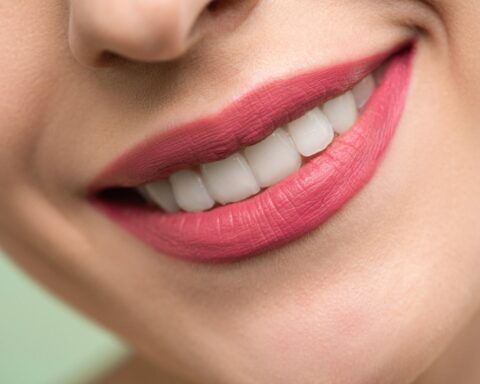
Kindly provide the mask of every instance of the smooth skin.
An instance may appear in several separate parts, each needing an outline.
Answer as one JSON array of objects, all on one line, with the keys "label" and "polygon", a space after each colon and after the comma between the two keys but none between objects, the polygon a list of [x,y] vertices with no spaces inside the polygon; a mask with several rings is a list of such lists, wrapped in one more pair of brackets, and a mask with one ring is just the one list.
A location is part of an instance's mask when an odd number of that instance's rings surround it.
[{"label": "smooth skin", "polygon": [[[199,384],[291,384],[426,384],[477,383],[480,379],[475,358],[480,350],[480,150],[480,3],[476,0],[281,0],[224,0],[212,5],[206,0],[3,0],[0,31],[0,243],[7,253],[42,283],[71,304],[120,335],[159,370],[153,382]],[[264,256],[232,264],[204,265],[180,261],[153,251],[93,209],[85,199],[85,189],[101,169],[136,142],[180,124],[217,112],[236,98],[265,81],[369,56],[413,37],[418,40],[418,50],[406,110],[387,157],[371,183],[333,218],[308,236]]]}]

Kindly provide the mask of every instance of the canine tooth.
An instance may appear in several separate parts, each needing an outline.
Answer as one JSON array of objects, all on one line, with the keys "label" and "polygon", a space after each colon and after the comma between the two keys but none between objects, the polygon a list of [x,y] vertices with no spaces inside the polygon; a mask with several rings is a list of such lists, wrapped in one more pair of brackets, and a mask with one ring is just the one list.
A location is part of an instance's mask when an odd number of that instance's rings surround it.
[{"label": "canine tooth", "polygon": [[187,212],[197,212],[207,210],[214,206],[215,202],[209,194],[200,175],[196,172],[191,170],[183,170],[175,173],[170,176],[170,180],[177,205]]},{"label": "canine tooth", "polygon": [[344,94],[333,99],[325,103],[323,107],[324,112],[328,118],[335,132],[339,134],[345,133],[353,126],[357,119],[358,113],[353,92],[349,91]]},{"label": "canine tooth", "polygon": [[311,156],[324,150],[333,140],[334,136],[334,132],[330,122],[323,112],[318,107],[298,119],[292,122],[288,126],[288,130],[299,152],[306,157]]},{"label": "canine tooth", "polygon": [[296,148],[289,134],[283,128],[279,128],[272,133],[269,137],[258,143],[249,147],[245,148],[244,153],[247,160],[257,180],[261,187],[268,187],[282,180],[299,169],[301,165],[301,157]]},{"label": "canine tooth", "polygon": [[224,204],[240,201],[249,197],[259,192],[260,188],[253,174],[251,169],[243,155],[237,153],[225,159],[202,165],[201,168],[202,176],[206,187],[211,196],[219,203]]},{"label": "canine tooth", "polygon": [[352,92],[354,96],[358,110],[359,109],[363,108],[367,103],[375,90],[376,86],[375,81],[372,75],[368,75],[353,88]]},{"label": "canine tooth", "polygon": [[171,213],[179,211],[180,209],[176,202],[171,185],[167,180],[161,180],[161,181],[150,183],[146,185],[143,189],[149,200],[160,206],[165,212]]}]

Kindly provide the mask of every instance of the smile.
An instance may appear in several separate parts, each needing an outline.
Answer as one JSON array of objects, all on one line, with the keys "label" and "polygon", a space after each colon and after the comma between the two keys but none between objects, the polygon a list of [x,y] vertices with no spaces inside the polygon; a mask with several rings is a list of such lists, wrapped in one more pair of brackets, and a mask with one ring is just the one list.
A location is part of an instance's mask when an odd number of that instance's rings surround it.
[{"label": "smile", "polygon": [[372,178],[392,139],[403,113],[415,49],[410,45],[355,62],[319,70],[266,84],[244,96],[218,114],[179,127],[139,144],[108,166],[91,184],[89,197],[94,206],[134,235],[163,254],[195,261],[229,261],[260,254],[294,240],[321,225],[347,203]]}]

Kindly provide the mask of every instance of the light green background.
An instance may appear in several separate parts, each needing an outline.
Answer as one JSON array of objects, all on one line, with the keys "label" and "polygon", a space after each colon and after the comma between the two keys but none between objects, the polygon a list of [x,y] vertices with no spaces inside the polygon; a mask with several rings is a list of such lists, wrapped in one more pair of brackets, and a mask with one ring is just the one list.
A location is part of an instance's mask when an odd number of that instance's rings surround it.
[{"label": "light green background", "polygon": [[95,326],[49,295],[27,277],[0,252],[0,384],[82,384],[87,383],[113,367],[127,357],[128,353],[126,348],[112,336]]}]

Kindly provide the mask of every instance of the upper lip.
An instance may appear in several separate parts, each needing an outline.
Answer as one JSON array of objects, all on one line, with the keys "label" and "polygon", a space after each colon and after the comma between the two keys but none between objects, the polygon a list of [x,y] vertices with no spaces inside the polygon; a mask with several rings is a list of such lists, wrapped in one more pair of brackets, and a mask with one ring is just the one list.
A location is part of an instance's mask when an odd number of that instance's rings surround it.
[{"label": "upper lip", "polygon": [[[394,48],[357,62],[347,63],[334,67],[302,74],[286,80],[276,80],[261,86],[227,107],[219,113],[183,125],[148,139],[136,145],[106,167],[89,186],[88,190],[91,195],[108,188],[119,187],[135,187],[167,177],[176,170],[225,158],[242,148],[257,143],[269,135],[277,128],[301,116],[311,109],[348,90],[364,77],[375,70],[391,56],[412,43],[404,42]],[[325,81],[332,78],[338,80],[325,87]]]}]

